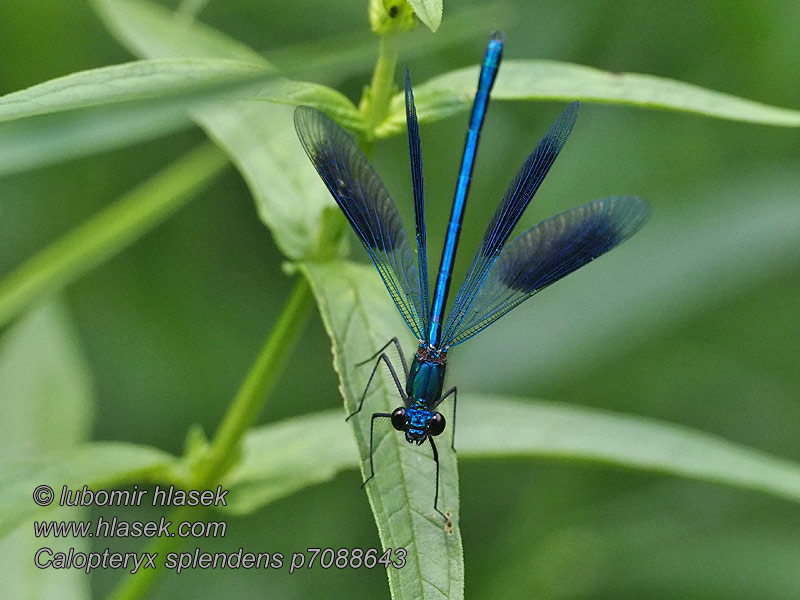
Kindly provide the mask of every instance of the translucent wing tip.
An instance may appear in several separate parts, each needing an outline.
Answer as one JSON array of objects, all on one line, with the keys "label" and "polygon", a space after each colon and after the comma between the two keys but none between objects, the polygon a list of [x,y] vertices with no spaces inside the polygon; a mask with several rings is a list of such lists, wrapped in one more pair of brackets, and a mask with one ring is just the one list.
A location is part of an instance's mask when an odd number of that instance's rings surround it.
[{"label": "translucent wing tip", "polygon": [[600,203],[615,204],[615,212],[619,212],[621,216],[620,222],[624,225],[623,229],[624,239],[629,238],[641,229],[648,220],[652,212],[651,206],[647,201],[640,197],[636,196],[616,196],[594,201]]},{"label": "translucent wing tip", "polygon": [[413,92],[410,78],[410,74],[407,66],[405,70],[404,83],[406,106],[408,110],[409,104],[413,104]]},{"label": "translucent wing tip", "polygon": [[551,136],[561,138],[562,145],[571,132],[577,119],[580,107],[580,101],[574,101],[567,106],[548,132],[546,136]]},{"label": "translucent wing tip", "polygon": [[295,107],[293,118],[295,128],[298,138],[306,153],[313,161],[313,153],[311,137],[312,135],[312,126],[315,120],[317,110],[309,106],[302,105]]},{"label": "translucent wing tip", "polygon": [[295,108],[294,115],[294,119],[295,127],[297,128],[306,120],[317,110],[309,106],[305,105],[300,105]]},{"label": "translucent wing tip", "polygon": [[490,41],[504,43],[505,39],[504,33],[502,31],[496,30],[491,33],[490,37]]},{"label": "translucent wing tip", "polygon": [[565,109],[565,113],[569,113],[570,115],[574,115],[572,119],[574,123],[574,121],[577,117],[579,111],[580,105],[580,100],[575,100],[568,105],[567,109]]},{"label": "translucent wing tip", "polygon": [[302,143],[308,152],[309,146],[309,134],[320,121],[329,120],[327,116],[319,110],[307,105],[300,105],[295,108],[293,117],[295,129]]}]

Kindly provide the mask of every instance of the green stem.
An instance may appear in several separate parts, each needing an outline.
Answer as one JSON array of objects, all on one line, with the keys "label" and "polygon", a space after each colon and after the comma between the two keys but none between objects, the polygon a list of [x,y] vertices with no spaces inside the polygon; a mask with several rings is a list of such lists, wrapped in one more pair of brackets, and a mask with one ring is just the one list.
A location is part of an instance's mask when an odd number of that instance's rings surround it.
[{"label": "green stem", "polygon": [[[151,554],[157,553],[156,564],[162,563],[158,568],[142,569],[131,575],[125,576],[108,597],[108,600],[138,600],[144,597],[164,570],[163,561],[167,553],[179,551],[185,539],[178,536],[172,537],[166,537],[158,538],[147,547],[145,551]],[[181,507],[172,511],[168,518],[173,524],[200,519],[205,511],[196,507]]]},{"label": "green stem", "polygon": [[[232,457],[236,455],[241,438],[253,423],[262,409],[270,392],[277,381],[299,337],[310,314],[313,300],[309,284],[301,274],[286,305],[268,339],[239,389],[201,463],[197,466],[191,486],[195,489],[205,489],[217,483],[233,463]],[[110,600],[138,600],[144,597],[164,569],[160,569],[146,569],[123,579],[109,597]],[[178,551],[184,540],[179,537],[165,537],[154,541],[145,551],[151,553],[158,552],[158,560],[163,561],[166,553]],[[196,520],[205,512],[198,508],[184,507],[172,512],[169,519],[174,525],[186,520]]]},{"label": "green stem", "polygon": [[229,164],[226,155],[211,143],[204,143],[122,197],[114,203],[39,252],[0,281],[0,326],[5,324],[42,296],[59,291],[73,281],[119,252],[169,217],[212,181]]},{"label": "green stem", "polygon": [[398,55],[397,41],[396,34],[387,34],[380,37],[379,46],[379,52],[368,93],[361,108],[365,120],[367,135],[371,138],[375,130],[385,119],[389,111],[390,102],[394,89],[394,78]]},{"label": "green stem", "polygon": [[197,475],[198,483],[206,485],[212,483],[223,474],[231,456],[237,449],[240,439],[257,418],[289,357],[291,350],[299,337],[309,316],[312,305],[312,296],[309,284],[304,277],[300,276],[290,297],[270,336],[241,386],[233,402],[218,429]]}]

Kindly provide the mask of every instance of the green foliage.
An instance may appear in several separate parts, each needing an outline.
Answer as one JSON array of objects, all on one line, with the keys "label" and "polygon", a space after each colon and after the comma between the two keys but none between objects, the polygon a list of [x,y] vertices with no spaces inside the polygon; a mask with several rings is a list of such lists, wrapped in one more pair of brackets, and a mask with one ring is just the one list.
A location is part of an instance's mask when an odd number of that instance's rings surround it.
[{"label": "green foliage", "polygon": [[407,0],[414,10],[417,16],[431,31],[436,32],[441,23],[443,9],[442,0]]},{"label": "green foliage", "polygon": [[[80,489],[85,485],[90,489],[104,489],[134,481],[141,482],[169,481],[179,484],[184,483],[179,479],[167,476],[167,471],[175,461],[174,457],[155,448],[115,442],[96,442],[76,447],[67,452],[45,454],[33,460],[23,460],[11,461],[3,466],[1,478],[4,484],[0,496],[0,506],[3,510],[3,518],[0,522],[0,535],[8,534],[23,522],[42,516],[54,518],[31,501],[32,490],[43,482],[58,482],[71,490]],[[61,493],[58,487],[56,494]]]},{"label": "green foliage", "polygon": [[[701,316],[722,303],[726,297],[749,290],[756,290],[791,270],[800,260],[800,247],[796,242],[796,224],[800,218],[800,205],[792,196],[793,177],[789,174],[771,173],[768,181],[756,189],[737,181],[703,194],[703,208],[691,204],[675,209],[650,223],[626,249],[608,257],[564,282],[561,290],[537,298],[539,313],[528,318],[527,327],[549,341],[547,345],[517,346],[512,342],[508,349],[512,357],[488,356],[484,361],[487,368],[503,376],[514,377],[514,371],[536,363],[538,372],[530,376],[538,388],[566,381],[594,368],[599,368],[642,343],[643,338],[671,328],[677,320]],[[576,293],[569,288],[578,284],[584,289],[605,291],[592,295]],[[557,313],[568,314],[571,318],[554,321],[544,315]],[[632,273],[637,273],[629,285],[614,285]],[[755,203],[753,197],[770,197],[770,203]],[[579,363],[572,359],[577,353],[583,357]]]},{"label": "green foliage", "polygon": [[[463,554],[457,522],[459,511],[458,481],[455,455],[449,447],[448,436],[443,436],[439,444],[440,476],[439,510],[454,515],[455,532],[447,531],[441,517],[433,510],[434,466],[427,447],[409,444],[390,427],[381,427],[375,431],[376,476],[366,487],[384,547],[407,548],[411,560],[406,568],[388,571],[394,597],[400,598],[461,597],[463,593]],[[372,267],[343,261],[324,264],[305,264],[303,270],[311,282],[324,324],[332,342],[335,368],[339,376],[348,414],[356,410],[371,370],[370,366],[355,366],[367,358],[363,352],[379,348],[394,335],[404,333],[405,348],[413,347],[393,304],[385,302],[385,292],[381,283],[370,276]],[[381,381],[375,380],[365,402],[365,410],[351,420],[362,459],[361,467],[364,480],[370,475],[369,458],[370,412],[391,412],[398,404],[397,388],[386,374]],[[437,560],[426,560],[425,556],[437,556]]]},{"label": "green foliage", "polygon": [[[0,388],[3,400],[0,428],[0,448],[3,458],[0,475],[0,575],[6,583],[6,589],[24,589],[32,597],[46,599],[67,598],[76,600],[90,598],[88,582],[77,572],[51,572],[44,575],[33,564],[31,557],[41,544],[31,533],[33,515],[36,508],[31,499],[32,490],[44,481],[34,477],[32,481],[26,477],[33,470],[45,468],[46,459],[63,454],[86,438],[92,425],[93,399],[91,375],[66,311],[60,303],[51,302],[38,308],[7,330],[0,343]],[[88,540],[52,540],[51,548],[61,552],[71,546],[82,552],[88,545]],[[65,518],[63,508],[50,512],[58,518]],[[61,476],[61,469],[48,474]]]},{"label": "green foliage", "polygon": [[148,139],[187,127],[191,123],[186,111],[225,93],[232,93],[259,79],[265,79],[264,68],[254,64],[227,60],[181,60],[141,61],[75,73],[2,97],[0,104],[0,174],[12,173],[66,160]]},{"label": "green foliage", "polygon": [[[4,556],[16,543],[31,544],[19,526],[44,512],[30,502],[31,489],[42,482],[103,487],[159,481],[191,487],[221,481],[232,490],[228,514],[245,515],[359,465],[363,479],[369,476],[369,413],[394,409],[399,399],[387,373],[375,379],[362,413],[345,426],[342,411],[315,412],[248,431],[282,371],[292,373],[292,393],[275,393],[275,411],[302,401],[321,366],[288,359],[309,309],[309,281],[329,339],[347,414],[356,408],[371,368],[356,365],[396,334],[408,351],[414,345],[370,265],[346,261],[346,226],[295,139],[291,115],[297,104],[316,105],[366,142],[404,133],[403,96],[396,93],[395,68],[405,60],[404,33],[416,16],[433,32],[441,26],[441,0],[371,3],[372,29],[383,36],[373,78],[359,105],[333,87],[291,79],[325,74],[328,68],[363,85],[361,49],[332,44],[329,54],[307,62],[308,48],[288,46],[279,52],[281,71],[246,44],[194,20],[203,3],[185,2],[178,13],[144,0],[94,0],[94,7],[116,39],[142,60],[76,72],[0,97],[0,174],[18,173],[147,140],[197,123],[222,151],[202,145],[25,261],[0,280],[0,325],[21,318],[5,331],[0,346],[0,392],[6,462],[0,467],[0,535],[5,536]],[[747,179],[685,187],[693,202],[675,203],[675,176],[648,183],[678,158],[654,151],[650,161],[614,146],[610,162],[594,146],[583,154],[613,174],[602,184],[574,185],[601,196],[605,184],[615,190],[629,159],[651,169],[641,179],[641,195],[654,199],[656,219],[634,243],[540,297],[536,317],[508,316],[512,329],[496,351],[463,349],[463,358],[481,369],[451,372],[462,388],[456,443],[460,457],[476,464],[491,459],[498,473],[509,466],[503,457],[532,457],[609,465],[727,485],[800,501],[800,465],[773,455],[792,452],[776,445],[771,454],[675,423],[703,409],[657,413],[648,396],[623,369],[647,343],[775,281],[792,277],[800,260],[796,239],[796,170],[784,166]],[[24,315],[25,309],[72,285],[124,250],[143,256],[133,244],[161,224],[219,175],[229,159],[238,168],[277,247],[301,281],[214,437],[204,438],[219,420],[191,429],[182,459],[145,443],[85,442],[94,410],[89,370],[64,309],[51,305]],[[366,487],[382,546],[408,549],[409,566],[387,572],[393,598],[463,598],[465,573],[462,540],[484,521],[506,518],[506,547],[528,519],[545,522],[545,511],[527,507],[551,493],[547,489],[498,491],[482,484],[479,493],[519,497],[518,513],[507,516],[486,509],[467,526],[460,505],[456,456],[442,437],[440,506],[452,515],[447,527],[433,510],[433,464],[427,449],[413,447],[388,427],[375,429],[375,477]],[[756,124],[798,127],[799,113],[666,78],[609,72],[566,62],[507,59],[492,96],[501,100],[572,100],[664,110]],[[430,123],[469,109],[477,76],[476,67],[452,68],[478,59],[478,51],[466,62],[462,56],[414,89],[421,123]],[[524,551],[495,575],[541,597],[553,597],[545,573],[576,548],[592,548],[590,537],[555,532],[556,543],[540,550],[544,566],[531,576]],[[498,384],[570,398],[592,397],[605,368],[621,391],[600,396],[615,412],[475,392],[489,376]],[[758,371],[753,387],[779,398],[781,385],[796,391],[790,360],[783,355]],[[576,574],[563,597],[605,597],[595,580]],[[786,141],[734,133],[727,144],[763,152]],[[494,536],[485,533],[473,551],[467,539],[467,562],[480,574]],[[194,400],[179,393],[161,399],[163,406],[188,406],[179,423],[184,430],[194,422]],[[141,598],[152,580],[128,579],[116,597]],[[709,148],[693,148],[704,125],[685,136],[683,147],[699,161],[708,160]],[[320,519],[341,515],[357,520],[350,505],[335,508],[319,503]],[[178,288],[185,274],[204,267],[193,264],[177,269],[162,288]],[[507,142],[524,129],[524,145],[533,144],[528,130],[512,120],[504,124]],[[796,583],[781,581],[771,588],[775,597],[797,595]],[[209,331],[218,315],[202,312],[190,325]],[[430,162],[440,165],[438,153],[426,151],[426,185],[442,178],[431,177]],[[700,588],[720,590],[725,578],[711,572]],[[756,447],[768,446],[769,437],[731,435]],[[68,580],[75,598],[89,597],[85,583]],[[188,293],[199,306],[216,302],[212,294]],[[737,395],[721,384],[711,391],[729,402]],[[594,140],[627,135],[618,124]],[[452,149],[453,143],[426,138],[426,147]],[[29,570],[18,575],[17,583],[42,581]],[[505,177],[503,149],[491,167]],[[680,360],[682,346],[664,344],[673,360]],[[141,378],[163,381],[154,369],[142,369]],[[661,420],[623,414],[622,409],[661,416]],[[438,198],[428,203],[436,220],[443,204]],[[189,353],[191,342],[181,337],[176,353]],[[782,557],[786,551],[768,541],[762,545]],[[443,26],[437,40],[459,38]],[[741,369],[726,364],[725,374],[733,379]],[[108,327],[90,340],[111,338]],[[729,544],[721,533],[714,547]],[[751,539],[744,552],[760,546]]]},{"label": "green foliage", "polygon": [[[618,414],[608,411],[541,401],[484,395],[463,394],[463,407],[459,412],[457,450],[460,459],[469,461],[489,457],[529,457],[598,463],[729,485],[742,489],[766,492],[800,504],[800,465],[694,430],[641,417]],[[235,514],[244,514],[305,487],[327,481],[343,470],[356,467],[358,461],[339,411],[326,411],[255,429],[244,439],[242,460],[226,480],[233,493],[228,509]],[[263,456],[271,456],[277,460],[265,462]],[[362,464],[362,470],[368,474],[368,465]]]},{"label": "green foliage", "polygon": [[4,96],[0,101],[0,122],[31,117],[39,115],[107,104],[153,99],[163,102],[168,98],[202,90],[213,92],[215,87],[221,88],[252,80],[262,75],[264,68],[257,63],[231,60],[183,59],[139,61],[76,73],[43,83],[21,91]]},{"label": "green foliage", "polygon": [[[644,108],[663,109],[737,121],[789,127],[800,127],[800,111],[770,106],[686,83],[649,75],[633,73],[612,73],[580,65],[545,60],[506,60],[503,64],[492,92],[492,98],[496,100],[544,100],[567,101],[578,99],[585,102],[628,105]],[[473,66],[440,75],[415,87],[415,101],[420,122],[432,122],[470,109],[476,89],[479,67]],[[404,94],[398,94],[392,100],[391,113],[377,131],[379,136],[391,135],[404,131],[405,123]]]},{"label": "green foliage", "polygon": [[[204,109],[197,114],[197,121],[229,155],[247,181],[253,193],[261,218],[271,230],[277,244],[288,258],[297,259],[309,256],[324,226],[323,209],[333,204],[325,189],[317,185],[318,176],[308,165],[302,149],[297,143],[292,124],[293,107],[278,107],[248,100]],[[194,25],[187,27],[171,19],[171,14],[150,3],[113,0],[105,0],[97,3],[110,26],[130,49],[148,58],[165,58],[177,56],[220,57],[242,51],[237,43],[205,27]],[[336,93],[317,86],[316,97],[325,98]],[[307,104],[313,93],[297,99]],[[341,120],[342,110],[330,112]],[[166,46],[162,40],[179,40]],[[151,38],[150,31],[159,31],[158,35]],[[305,200],[301,203],[291,200],[300,197]]]},{"label": "green foliage", "polygon": [[265,63],[260,55],[243,44],[197,21],[188,21],[175,20],[173,12],[152,2],[137,0],[92,0],[99,15],[104,19],[106,26],[134,52],[146,56],[173,57],[212,57],[233,59],[258,63]]}]

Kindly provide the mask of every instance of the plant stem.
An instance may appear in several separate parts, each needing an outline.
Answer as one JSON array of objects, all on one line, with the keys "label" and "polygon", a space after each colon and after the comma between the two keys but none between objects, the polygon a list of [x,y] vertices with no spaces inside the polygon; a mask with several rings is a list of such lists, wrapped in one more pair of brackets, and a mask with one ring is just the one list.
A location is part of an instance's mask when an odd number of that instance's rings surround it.
[{"label": "plant stem", "polygon": [[[192,482],[192,489],[206,489],[217,482],[232,465],[241,439],[260,413],[270,392],[276,383],[293,348],[303,330],[313,304],[310,287],[304,276],[300,275],[286,305],[269,337],[240,387],[202,461],[197,467]],[[144,597],[163,569],[145,569],[121,581],[109,597],[110,600],[138,600]],[[179,537],[165,537],[155,541],[144,551],[157,554],[162,561],[166,553],[178,551],[184,540]],[[206,511],[197,508],[181,507],[172,512],[169,519],[172,523],[180,523],[190,517],[196,520]]]},{"label": "plant stem", "polygon": [[304,277],[300,276],[284,309],[270,336],[250,370],[215,435],[205,459],[198,472],[198,483],[206,485],[212,483],[225,472],[231,454],[235,452],[242,436],[253,423],[263,407],[270,392],[274,386],[309,316],[312,305],[312,296],[309,284]]},{"label": "plant stem", "polygon": [[[155,569],[151,568],[144,568],[131,575],[124,577],[108,597],[108,600],[138,600],[144,597],[157,579],[164,570],[163,566]],[[167,536],[157,539],[147,546],[145,552],[158,554],[157,560],[163,560],[168,553],[177,551],[185,540],[179,536],[171,537]],[[168,518],[173,524],[177,523],[199,519],[205,511],[196,507],[181,507],[172,511]]]},{"label": "plant stem", "polygon": [[26,261],[0,281],[0,327],[13,318],[38,298],[56,292],[122,250],[169,217],[212,181],[229,163],[226,155],[211,143],[204,143],[128,193],[102,211],[63,236]]},{"label": "plant stem", "polygon": [[398,55],[396,39],[396,34],[391,33],[379,37],[379,52],[368,93],[362,106],[362,110],[365,120],[367,135],[371,138],[374,131],[387,116],[391,97],[394,90],[394,77]]}]

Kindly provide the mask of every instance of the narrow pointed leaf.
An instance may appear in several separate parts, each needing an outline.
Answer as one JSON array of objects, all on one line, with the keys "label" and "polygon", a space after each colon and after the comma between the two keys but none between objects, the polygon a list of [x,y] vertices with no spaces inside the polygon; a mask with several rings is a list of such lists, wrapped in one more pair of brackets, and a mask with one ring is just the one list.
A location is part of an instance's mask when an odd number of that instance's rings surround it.
[{"label": "narrow pointed leaf", "polygon": [[0,175],[39,167],[135,143],[191,126],[189,110],[230,93],[243,92],[254,81],[267,77],[266,71],[258,65],[227,60],[191,60],[142,61],[79,72],[0,97]]},{"label": "narrow pointed leaf", "polygon": [[358,468],[359,456],[343,412],[339,409],[320,412],[302,416],[251,430],[242,441],[241,460],[225,478],[224,486],[232,491],[226,509],[235,514],[247,514],[273,501],[310,486],[333,479],[341,470]]},{"label": "narrow pointed leaf", "polygon": [[[720,484],[745,490],[759,491],[800,504],[800,464],[694,429],[639,416],[561,403],[492,395],[464,394],[459,406],[457,449],[460,460],[497,459],[511,456],[554,459],[608,465]],[[358,460],[341,411],[325,411],[258,428],[245,438],[242,463],[230,474],[231,500],[228,509],[235,513],[251,512],[262,505],[302,488],[331,479],[337,472],[357,467]],[[386,463],[378,462],[377,467],[387,467]]]},{"label": "narrow pointed leaf", "polygon": [[237,84],[248,83],[263,77],[267,69],[258,63],[220,59],[196,58],[172,59],[136,61],[73,73],[0,97],[0,122],[56,112],[129,101],[190,96],[205,90],[210,94],[228,89]]},{"label": "narrow pointed leaf", "polygon": [[226,103],[237,99],[245,102],[313,105],[333,115],[346,126],[357,128],[360,122],[353,104],[339,93],[321,85],[285,80],[262,64],[237,60],[209,58],[172,59],[139,61],[79,72],[0,97],[0,174],[26,170],[150,139],[191,125],[190,111],[211,102]]},{"label": "narrow pointed leaf", "polygon": [[[768,125],[791,127],[800,127],[800,110],[776,107],[687,83],[651,75],[631,73],[614,73],[576,64],[542,60],[511,60],[505,60],[492,92],[493,100],[539,100],[592,102],[606,104],[630,105],[645,108],[676,111],[723,119]],[[468,110],[474,97],[478,67],[472,66],[437,76],[414,88],[419,122],[430,122]],[[404,125],[404,110],[402,93],[392,99],[389,116],[376,132],[379,138],[401,132]]]},{"label": "narrow pointed leaf", "polygon": [[[449,430],[438,441],[441,466],[439,508],[452,514],[453,532],[446,531],[444,521],[434,510],[434,465],[429,447],[408,444],[400,433],[394,430],[386,419],[375,423],[375,477],[365,486],[384,548],[407,548],[408,564],[402,569],[388,571],[393,598],[463,598],[463,553],[460,536],[458,486],[455,454],[449,448]],[[348,412],[355,411],[372,369],[368,364],[357,368],[356,363],[367,358],[394,336],[399,335],[407,354],[416,346],[383,288],[372,266],[337,261],[323,264],[304,264],[303,270],[309,278],[327,331],[333,342],[334,366],[338,373]],[[370,415],[374,412],[389,412],[403,403],[389,374],[382,370],[373,382],[362,411],[350,421],[358,442],[363,477],[369,477],[369,447]],[[325,452],[340,457],[341,453]]]}]

